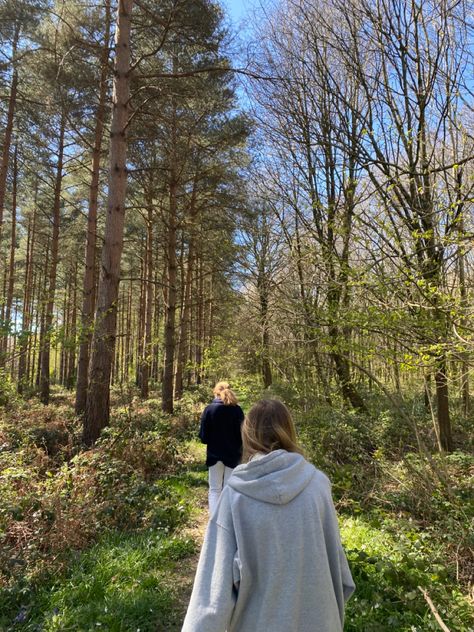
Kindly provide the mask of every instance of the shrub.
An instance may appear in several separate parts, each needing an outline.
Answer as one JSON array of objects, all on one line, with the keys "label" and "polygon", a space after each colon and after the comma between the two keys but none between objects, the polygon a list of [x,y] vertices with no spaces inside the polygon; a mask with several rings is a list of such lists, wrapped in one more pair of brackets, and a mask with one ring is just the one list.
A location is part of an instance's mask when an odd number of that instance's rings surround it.
[{"label": "shrub", "polygon": [[458,589],[450,587],[443,557],[428,534],[418,528],[410,521],[385,519],[381,515],[379,522],[350,518],[342,520],[341,533],[357,589],[353,598],[349,601],[346,612],[346,629],[350,632],[368,631],[375,632],[391,629],[422,632],[439,629],[419,587],[428,591],[449,628],[461,632],[468,632],[474,622],[468,601]]},{"label": "shrub", "polygon": [[10,376],[4,371],[0,369],[0,407],[4,407],[8,409],[12,408],[16,405],[18,401],[18,397],[15,386],[12,381]]}]

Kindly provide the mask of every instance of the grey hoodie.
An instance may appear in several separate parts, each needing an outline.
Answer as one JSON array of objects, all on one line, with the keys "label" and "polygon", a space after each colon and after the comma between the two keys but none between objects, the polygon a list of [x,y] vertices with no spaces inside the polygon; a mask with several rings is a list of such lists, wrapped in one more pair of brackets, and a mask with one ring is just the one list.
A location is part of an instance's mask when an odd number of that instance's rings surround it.
[{"label": "grey hoodie", "polygon": [[354,585],[342,546],[328,478],[298,454],[278,450],[246,464],[236,467],[221,495],[219,503],[209,522],[198,566],[192,594],[182,632],[341,632],[343,628],[344,604],[354,590]]}]

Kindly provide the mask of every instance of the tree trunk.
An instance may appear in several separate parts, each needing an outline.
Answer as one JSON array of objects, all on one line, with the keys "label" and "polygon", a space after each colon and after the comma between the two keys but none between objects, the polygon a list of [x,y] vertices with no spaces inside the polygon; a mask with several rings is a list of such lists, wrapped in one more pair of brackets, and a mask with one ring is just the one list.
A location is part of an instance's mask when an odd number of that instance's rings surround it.
[{"label": "tree trunk", "polygon": [[117,309],[125,213],[125,205],[127,178],[126,164],[127,144],[127,131],[130,91],[130,37],[133,0],[121,0],[117,9],[116,48],[113,99],[113,109],[110,138],[108,204],[98,292],[98,300],[92,344],[89,377],[89,385],[83,431],[83,442],[90,447],[97,440],[103,427],[107,426],[109,422],[110,379],[116,333]]},{"label": "tree trunk", "polygon": [[148,398],[149,390],[150,367],[152,354],[152,336],[153,304],[154,297],[153,286],[153,210],[152,201],[149,199],[148,206],[147,232],[146,265],[146,305],[142,362],[141,373],[141,397],[145,399]]},{"label": "tree trunk", "polygon": [[127,298],[127,315],[126,322],[125,345],[124,368],[123,375],[123,379],[126,383],[129,378],[130,368],[132,361],[133,354],[132,337],[132,311],[133,289],[133,283],[130,281]]},{"label": "tree trunk", "polygon": [[67,369],[67,354],[69,333],[70,311],[70,284],[69,277],[67,277],[63,300],[63,307],[62,311],[63,315],[62,340],[60,358],[59,383],[63,386],[65,386],[65,377]]},{"label": "tree trunk", "polygon": [[141,390],[142,363],[143,359],[144,338],[146,315],[146,283],[145,278],[147,266],[147,239],[143,240],[142,238],[141,245],[142,256],[140,258],[140,279],[139,283],[140,291],[139,301],[138,320],[137,343],[135,351],[135,378],[136,386]]},{"label": "tree trunk", "polygon": [[204,290],[204,275],[202,253],[202,248],[198,260],[197,270],[198,274],[197,283],[197,298],[196,341],[196,383],[201,385],[203,374],[203,332],[204,310],[204,298],[203,294]]},{"label": "tree trunk", "polygon": [[92,158],[92,172],[89,197],[85,254],[85,265],[83,281],[83,297],[81,315],[81,332],[77,371],[76,399],[75,406],[76,414],[82,415],[86,409],[88,376],[89,352],[91,342],[96,290],[95,283],[95,268],[97,233],[97,216],[101,153],[106,112],[107,82],[109,71],[108,67],[111,14],[110,0],[105,2],[105,22],[104,45],[101,60],[101,71],[99,95]]},{"label": "tree trunk", "polygon": [[18,177],[17,146],[15,146],[13,162],[13,177],[12,200],[12,213],[11,232],[10,255],[9,264],[8,283],[6,299],[5,318],[5,334],[1,341],[2,347],[0,350],[0,368],[4,368],[8,352],[10,335],[12,331],[11,322],[11,316],[13,301],[15,274],[16,229],[17,215],[17,181]]},{"label": "tree trunk", "polygon": [[153,338],[155,342],[152,347],[152,378],[155,382],[159,382],[160,364],[160,349],[159,338],[161,314],[158,290],[159,271],[155,268],[154,283],[156,290],[154,294],[154,306],[153,329]]},{"label": "tree trunk", "polygon": [[172,166],[172,172],[170,184],[170,210],[168,220],[167,255],[167,286],[168,284],[166,311],[165,328],[164,353],[164,366],[162,388],[162,410],[167,413],[173,413],[173,393],[174,371],[175,341],[175,321],[177,297],[177,290],[176,286],[177,276],[177,266],[176,249],[177,241],[176,237],[177,227],[177,191],[176,170]]},{"label": "tree trunk", "polygon": [[77,325],[77,261],[74,266],[72,298],[69,339],[68,359],[67,363],[66,382],[66,388],[70,390],[74,388],[76,369],[76,347]]},{"label": "tree trunk", "polygon": [[57,167],[54,192],[54,199],[52,223],[52,233],[50,255],[50,266],[48,278],[48,288],[45,296],[46,308],[40,353],[40,400],[45,405],[49,403],[50,389],[50,339],[53,321],[54,306],[56,287],[56,281],[58,261],[61,200],[61,192],[63,173],[64,140],[66,119],[64,112],[61,117],[58,145]]},{"label": "tree trunk", "polygon": [[262,271],[261,278],[258,279],[257,284],[259,294],[260,308],[260,322],[261,330],[262,352],[262,357],[261,370],[264,388],[266,389],[270,387],[272,383],[272,377],[270,359],[270,335],[268,317],[269,302],[268,281],[265,277],[265,272]]},{"label": "tree trunk", "polygon": [[189,209],[190,231],[186,272],[186,278],[182,280],[184,285],[183,292],[183,306],[181,316],[180,330],[175,383],[175,399],[181,399],[184,385],[183,381],[186,359],[187,343],[190,326],[191,293],[195,252],[195,222],[197,214],[196,200],[197,198],[197,188],[198,174],[196,173],[194,180],[193,187]]},{"label": "tree trunk", "polygon": [[28,352],[30,345],[31,308],[33,307],[33,297],[34,293],[33,282],[33,258],[36,228],[36,215],[37,187],[36,185],[33,213],[33,217],[30,216],[28,223],[24,285],[22,320],[22,326],[20,336],[20,341],[17,390],[20,394],[24,392],[25,382],[28,382]]},{"label": "tree trunk", "polygon": [[[6,126],[4,134],[4,138],[0,168],[0,242],[1,244],[4,207],[6,194],[7,178],[9,163],[13,126],[17,99],[18,79],[18,72],[15,66],[13,72],[9,99]],[[15,58],[19,36],[19,26],[17,26],[14,35],[12,46],[12,57]]]},{"label": "tree trunk", "polygon": [[50,250],[50,239],[48,235],[46,246],[45,263],[43,268],[39,270],[40,278],[38,282],[38,290],[37,303],[39,307],[37,311],[37,316],[35,322],[35,344],[33,361],[32,366],[32,370],[35,375],[34,382],[37,389],[40,387],[41,368],[41,351],[43,344],[43,340],[45,329],[45,318],[46,310],[45,299],[47,284],[47,276],[49,268]]},{"label": "tree trunk", "polygon": [[[171,148],[170,159],[169,204],[167,246],[167,301],[165,315],[164,366],[162,388],[162,410],[167,413],[173,413],[173,394],[175,347],[175,324],[177,297],[177,257],[176,253],[177,241],[177,200],[178,184],[177,161],[177,118],[175,102],[171,105],[173,109],[172,116],[170,144]],[[173,57],[173,72],[176,72],[177,61]]]},{"label": "tree trunk", "polygon": [[[367,414],[367,408],[359,393],[355,387],[351,378],[349,362],[337,352],[333,352],[331,355],[333,359],[337,376],[341,387],[341,391],[344,398],[347,401],[356,409]],[[339,341],[339,337],[337,334],[334,340]]]},{"label": "tree trunk", "polygon": [[451,452],[453,448],[450,417],[449,407],[448,382],[446,372],[446,360],[442,359],[439,364],[435,376],[436,395],[437,405],[437,417],[439,432],[439,438],[442,449],[447,452]]},{"label": "tree trunk", "polygon": [[175,398],[178,399],[182,398],[184,384],[183,379],[186,360],[187,343],[189,328],[191,301],[191,292],[194,257],[194,242],[191,237],[188,248],[188,258],[186,270],[186,277],[184,281],[184,286],[183,307],[181,317],[179,342],[177,358],[177,364],[175,384]]}]

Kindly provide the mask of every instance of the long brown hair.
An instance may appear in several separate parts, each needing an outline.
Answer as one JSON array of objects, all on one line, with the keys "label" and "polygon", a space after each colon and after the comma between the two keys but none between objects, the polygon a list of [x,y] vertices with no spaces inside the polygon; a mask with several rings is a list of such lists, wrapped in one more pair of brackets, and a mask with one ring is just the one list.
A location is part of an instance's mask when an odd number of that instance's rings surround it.
[{"label": "long brown hair", "polygon": [[224,381],[219,381],[215,386],[213,390],[213,394],[217,397],[221,399],[224,405],[237,405],[237,397],[231,389],[229,383]]},{"label": "long brown hair", "polygon": [[275,399],[264,399],[257,402],[246,415],[242,428],[243,451],[244,461],[248,461],[255,453],[268,453],[275,450],[282,449],[292,452],[303,454],[303,450],[298,444],[295,427],[289,411],[283,403]]}]

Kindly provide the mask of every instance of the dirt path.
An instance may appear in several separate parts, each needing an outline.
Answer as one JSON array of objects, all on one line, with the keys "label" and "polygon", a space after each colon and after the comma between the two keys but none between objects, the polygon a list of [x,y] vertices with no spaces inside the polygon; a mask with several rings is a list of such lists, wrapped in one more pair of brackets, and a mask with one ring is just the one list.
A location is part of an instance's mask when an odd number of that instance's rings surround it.
[{"label": "dirt path", "polygon": [[208,509],[207,482],[206,485],[195,488],[196,495],[195,496],[194,514],[186,528],[179,534],[184,538],[191,538],[196,544],[196,550],[193,555],[183,560],[175,575],[177,595],[176,606],[176,623],[170,628],[169,632],[176,632],[180,631],[185,616],[191,593],[196,569],[208,520]]}]

